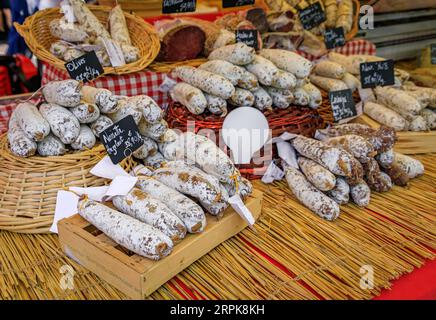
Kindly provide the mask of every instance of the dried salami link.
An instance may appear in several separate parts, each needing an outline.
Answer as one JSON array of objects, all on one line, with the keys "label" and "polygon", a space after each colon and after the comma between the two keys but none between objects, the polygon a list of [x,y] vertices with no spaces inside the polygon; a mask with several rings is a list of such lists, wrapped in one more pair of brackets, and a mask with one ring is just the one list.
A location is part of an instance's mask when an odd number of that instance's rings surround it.
[{"label": "dried salami link", "polygon": [[80,88],[80,83],[75,80],[65,80],[61,81],[53,81],[48,83],[43,87],[42,92],[44,98],[48,103],[52,103],[60,105],[66,107],[74,107],[80,104],[82,96]]},{"label": "dried salami link", "polygon": [[206,108],[208,104],[206,98],[201,90],[188,84],[189,83],[180,82],[173,87],[170,91],[170,93],[172,100],[180,103],[188,109],[192,113],[197,115],[203,113]]},{"label": "dried salami link", "polygon": [[256,55],[251,63],[246,65],[245,67],[248,71],[256,76],[261,84],[267,86],[271,86],[273,82],[276,78],[279,70],[272,62],[265,58],[261,56]]},{"label": "dried salami link", "polygon": [[156,154],[152,155],[150,155],[146,158],[143,161],[145,166],[151,167],[156,169],[162,167],[167,161],[160,152],[156,152]]},{"label": "dried salami link", "polygon": [[183,81],[195,87],[200,89],[205,92],[225,99],[229,99],[234,93],[235,89],[231,82],[225,78],[220,75],[212,73],[208,71],[194,68],[195,67],[184,66],[182,67],[178,67],[174,70],[174,74]]},{"label": "dried salami link", "polygon": [[131,45],[131,41],[125,17],[120,5],[115,5],[110,12],[109,17],[109,29],[113,40],[121,44]]},{"label": "dried salami link", "polygon": [[358,183],[352,186],[350,186],[350,194],[352,199],[355,204],[361,207],[366,207],[369,205],[370,201],[371,191],[369,187],[366,183],[366,182],[362,180]]},{"label": "dried salami link", "polygon": [[142,190],[134,187],[126,196],[115,196],[112,200],[115,207],[122,212],[132,217],[150,225],[162,232],[171,239],[175,244],[184,238],[186,234],[186,228],[182,221],[163,203],[157,199],[154,198]]},{"label": "dried salami link", "polygon": [[43,141],[38,142],[37,148],[39,156],[59,156],[64,154],[68,151],[67,150],[64,143],[58,138],[51,134],[50,134],[42,140]]},{"label": "dried salami link", "polygon": [[401,168],[404,172],[406,172],[410,179],[420,176],[424,173],[424,167],[422,163],[418,160],[406,155],[395,152],[395,157],[394,164]]},{"label": "dried salami link", "polygon": [[252,62],[255,56],[255,52],[254,48],[250,47],[243,43],[239,42],[238,43],[224,46],[216,49],[211,52],[208,58],[210,60],[224,60],[236,65],[244,65],[248,64]]},{"label": "dried salami link", "polygon": [[74,15],[78,22],[85,28],[86,32],[94,37],[98,37],[111,38],[109,33],[100,22],[98,19],[85,4],[85,3],[80,0],[69,0],[69,4],[71,5],[73,9]]},{"label": "dried salami link", "polygon": [[15,110],[15,114],[18,124],[23,131],[27,134],[29,138],[33,139],[35,141],[42,141],[50,132],[50,126],[48,122],[44,118],[38,110],[35,105],[26,102],[18,104]]},{"label": "dried salami link", "polygon": [[349,201],[350,186],[349,185],[345,179],[339,176],[336,180],[336,186],[331,190],[327,192],[327,195],[340,205],[345,204],[347,204]]},{"label": "dried salami link", "polygon": [[389,149],[389,150],[377,154],[375,158],[380,166],[381,167],[385,169],[389,168],[393,165],[395,157],[395,155],[393,149]]},{"label": "dried salami link", "polygon": [[79,135],[80,131],[80,124],[76,117],[68,110],[65,108],[55,104],[44,103],[40,106],[40,110],[41,114],[47,121],[50,125],[51,130],[53,134],[59,138],[63,143],[67,144],[71,144],[76,140]]},{"label": "dried salami link", "polygon": [[148,137],[142,136],[143,140],[143,145],[139,148],[133,152],[133,156],[139,159],[144,159],[148,157],[156,154],[158,150],[158,146],[156,142],[150,138]]},{"label": "dried salami link", "polygon": [[384,172],[389,175],[389,176],[394,184],[400,186],[407,186],[410,179],[409,176],[405,170],[400,166],[394,162],[389,168],[384,168]]},{"label": "dried salami link", "polygon": [[354,157],[344,150],[330,146],[322,142],[299,135],[292,142],[292,144],[297,151],[302,155],[317,162],[322,165],[334,174],[349,177],[355,176],[359,168],[356,168],[352,160]]},{"label": "dried salami link", "polygon": [[376,152],[370,142],[365,138],[361,136],[357,135],[351,135],[346,135],[335,137],[329,138],[323,141],[332,146],[342,148],[348,152],[352,155],[362,163],[369,161],[369,159],[375,156]]},{"label": "dried salami link", "polygon": [[252,91],[252,95],[253,94],[255,99],[254,102],[254,107],[261,111],[270,110],[272,109],[273,101],[271,97],[266,91],[266,90],[261,87],[258,88]]},{"label": "dried salami link", "polygon": [[78,119],[80,123],[85,124],[91,123],[97,120],[100,115],[100,111],[98,107],[95,105],[84,102],[77,106],[70,109],[74,116]]},{"label": "dried salami link", "polygon": [[118,102],[118,98],[110,91],[106,89],[100,88],[96,88],[89,86],[84,86],[80,89],[83,96],[83,100],[89,103],[97,105],[100,109],[102,113],[113,113],[117,111],[119,107]]},{"label": "dried salami link", "polygon": [[114,124],[112,120],[108,117],[104,115],[100,115],[97,120],[92,123],[90,127],[92,131],[96,137],[99,137],[101,132],[108,128]]},{"label": "dried salami link", "polygon": [[173,213],[181,219],[190,233],[198,233],[203,231],[206,225],[206,218],[202,208],[192,200],[181,193],[151,177],[152,173],[150,170],[140,166],[136,166],[132,171],[139,179],[137,187],[146,192],[155,198],[166,204]]},{"label": "dried salami link", "polygon": [[120,245],[137,254],[154,260],[158,260],[170,254],[173,247],[173,243],[170,238],[155,228],[125,214],[121,213],[95,201],[86,199],[79,202],[78,208],[78,212],[82,217],[104,233],[110,238]]},{"label": "dried salami link", "polygon": [[379,192],[385,192],[389,191],[392,187],[392,182],[389,176],[383,172],[381,172],[377,162],[373,157],[371,160],[363,164],[363,166],[365,173],[365,180],[369,187],[373,190]]},{"label": "dried salami link", "polygon": [[71,147],[76,150],[85,150],[90,149],[94,146],[96,142],[96,138],[92,130],[86,125],[81,125],[79,134],[75,141],[71,143]]},{"label": "dried salami link", "polygon": [[139,131],[142,135],[150,138],[157,141],[162,141],[166,131],[168,130],[168,125],[166,121],[162,119],[159,123],[152,124],[145,122],[147,121],[141,120],[138,126]]},{"label": "dried salami link", "polygon": [[147,123],[153,124],[157,123],[161,121],[163,117],[163,111],[155,101],[150,97],[146,95],[140,95],[136,96],[127,98],[127,107],[136,109],[141,111],[144,119]]},{"label": "dried salami link", "polygon": [[340,215],[340,209],[338,204],[316,188],[309,182],[307,180],[301,172],[295,168],[289,167],[286,171],[286,179],[290,189],[300,202],[312,211],[322,218],[331,221],[335,220]]},{"label": "dried salami link", "polygon": [[118,101],[119,107],[117,111],[108,115],[114,123],[115,123],[130,115],[132,116],[136,124],[138,125],[141,120],[143,115],[142,111],[133,104],[129,103],[128,103],[127,99],[123,99]]},{"label": "dried salami link", "polygon": [[20,128],[15,112],[13,112],[10,119],[9,124],[9,129],[7,135],[10,146],[11,152],[18,156],[23,157],[28,157],[34,155],[37,149],[37,145],[36,142],[29,138],[21,128]]},{"label": "dried salami link", "polygon": [[336,179],[334,175],[328,170],[314,161],[304,157],[298,157],[298,163],[302,172],[303,172],[309,182],[310,182],[318,189],[322,191],[327,191],[331,190],[335,187],[336,183]]}]

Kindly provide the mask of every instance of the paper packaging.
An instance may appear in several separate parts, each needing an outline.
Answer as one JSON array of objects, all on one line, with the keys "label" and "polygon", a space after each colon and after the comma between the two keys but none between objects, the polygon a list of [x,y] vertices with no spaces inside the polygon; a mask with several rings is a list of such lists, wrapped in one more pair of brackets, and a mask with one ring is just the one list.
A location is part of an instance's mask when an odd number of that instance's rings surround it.
[{"label": "paper packaging", "polygon": [[54,233],[58,233],[57,224],[59,220],[69,217],[77,213],[77,206],[79,201],[79,197],[73,193],[68,191],[60,190],[57,194],[56,205],[53,223],[51,227],[50,226],[50,231]]},{"label": "paper packaging", "polygon": [[90,171],[90,173],[96,176],[107,179],[112,180],[117,176],[129,176],[119,164],[115,165],[112,162],[109,156],[105,156],[102,160],[95,165]]},{"label": "paper packaging", "polygon": [[263,183],[268,184],[273,182],[276,180],[281,180],[284,176],[284,172],[273,162],[271,162],[261,180]]}]

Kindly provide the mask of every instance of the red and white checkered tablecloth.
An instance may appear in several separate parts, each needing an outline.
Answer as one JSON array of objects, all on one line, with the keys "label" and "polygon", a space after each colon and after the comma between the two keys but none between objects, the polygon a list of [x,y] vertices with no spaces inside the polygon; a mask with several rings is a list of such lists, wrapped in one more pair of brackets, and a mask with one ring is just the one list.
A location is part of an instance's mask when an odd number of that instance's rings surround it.
[{"label": "red and white checkered tablecloth", "polygon": [[16,106],[16,104],[11,104],[7,105],[0,105],[0,135],[8,130],[8,122],[11,115]]},{"label": "red and white checkered tablecloth", "polygon": [[[140,72],[118,75],[109,75],[100,77],[94,80],[91,85],[100,88],[106,88],[113,92],[114,94],[128,96],[143,95],[147,95],[154,99],[160,106],[166,103],[168,99],[167,94],[163,93],[158,90],[159,86],[165,77],[166,73],[162,73],[147,71],[140,71]],[[57,68],[44,62],[43,66],[42,85],[43,85],[51,81],[69,79],[70,77],[66,71]]]},{"label": "red and white checkered tablecloth", "polygon": [[[346,43],[343,47],[339,47],[331,50],[328,50],[346,55],[357,55],[355,54],[364,55],[375,55],[376,51],[376,46],[371,42],[366,40],[360,39],[356,39]],[[302,51],[298,51],[299,54],[308,59],[312,61],[316,60],[320,58]]]}]

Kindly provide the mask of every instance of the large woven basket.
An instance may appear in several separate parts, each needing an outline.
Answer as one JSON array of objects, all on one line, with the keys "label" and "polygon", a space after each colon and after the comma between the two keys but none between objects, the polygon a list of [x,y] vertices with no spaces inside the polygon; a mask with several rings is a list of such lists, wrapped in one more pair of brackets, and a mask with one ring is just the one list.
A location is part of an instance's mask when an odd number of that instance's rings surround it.
[{"label": "large woven basket", "polygon": [[[273,137],[279,136],[285,132],[300,134],[310,137],[312,137],[317,129],[323,127],[323,120],[316,110],[312,110],[308,108],[296,107],[291,107],[287,109],[275,109],[271,111],[264,112],[269,124]],[[225,118],[206,112],[200,115],[195,115],[189,112],[186,107],[172,101],[167,109],[166,119],[170,127],[176,129],[183,131],[187,130],[188,121],[195,121],[195,126],[194,130],[196,133],[202,129],[210,129],[215,132],[215,136],[218,140],[219,135],[219,131],[222,127]],[[260,179],[270,162],[252,163],[245,165],[239,165],[238,167],[242,175],[249,179]],[[275,158],[277,154],[275,147],[268,144],[257,153],[253,155],[261,160]],[[219,140],[215,142],[219,145]],[[228,152],[224,145],[223,148]]]},{"label": "large woven basket", "polygon": [[[72,186],[82,187],[101,186],[107,184],[107,180],[91,175],[88,171],[106,154],[104,148],[101,144],[88,151],[77,153],[71,153],[63,156],[53,157],[45,157],[35,156],[28,158],[17,157],[9,151],[7,137],[5,133],[0,138],[0,230],[5,230],[23,233],[47,233],[53,221],[57,191]],[[133,160],[127,159],[122,164],[128,171],[136,164]]]},{"label": "large woven basket", "polygon": [[[53,19],[61,17],[62,14],[59,12],[59,8],[52,8],[39,11],[27,18],[22,25],[15,23],[14,25],[19,33],[25,40],[30,49],[39,59],[44,61],[61,69],[65,70],[65,62],[54,56],[50,51],[51,44],[57,40],[51,34],[49,28],[49,24]],[[104,74],[123,74],[135,72],[142,70],[154,61],[160,50],[160,43],[159,38],[153,27],[141,18],[131,14],[125,13],[126,20],[132,42],[133,45],[139,49],[140,53],[140,59],[136,61],[120,67],[104,67]],[[89,7],[99,20],[105,25],[111,8],[103,6],[90,6]]]}]

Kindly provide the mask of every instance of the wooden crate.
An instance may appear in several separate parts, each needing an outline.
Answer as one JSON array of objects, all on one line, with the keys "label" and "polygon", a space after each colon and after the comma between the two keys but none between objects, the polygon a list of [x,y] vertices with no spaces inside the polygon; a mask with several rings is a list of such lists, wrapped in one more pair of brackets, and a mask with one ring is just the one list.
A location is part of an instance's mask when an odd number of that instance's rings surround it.
[{"label": "wooden crate", "polygon": [[[133,299],[144,299],[162,285],[201,257],[226,240],[243,230],[248,224],[230,207],[226,211],[223,217],[219,220],[212,216],[208,215],[206,229],[200,234],[188,234],[185,239],[175,246],[173,251],[170,255],[159,261],[154,261],[137,255],[118,245],[88,222],[78,215],[61,220],[58,224],[59,238],[63,251],[73,259]],[[263,193],[254,189],[252,194],[246,201],[246,206],[250,209],[256,220],[260,217],[263,199]]]},{"label": "wooden crate", "polygon": [[[395,151],[405,154],[414,154],[431,153],[436,152],[436,129],[431,131],[411,132],[412,131],[397,132],[398,140],[394,147]],[[366,124],[374,128],[377,128],[381,125],[366,115],[362,115],[354,120],[354,122],[359,123]]]}]

